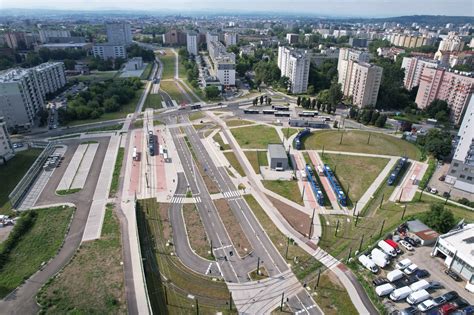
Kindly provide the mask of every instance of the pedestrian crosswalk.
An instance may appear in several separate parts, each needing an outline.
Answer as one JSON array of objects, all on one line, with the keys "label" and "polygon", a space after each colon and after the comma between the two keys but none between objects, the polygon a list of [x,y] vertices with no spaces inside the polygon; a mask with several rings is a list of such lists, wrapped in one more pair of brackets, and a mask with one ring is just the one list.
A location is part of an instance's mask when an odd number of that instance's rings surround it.
[{"label": "pedestrian crosswalk", "polygon": [[189,199],[193,200],[192,201],[192,203],[199,203],[202,201],[200,197],[199,196],[195,197],[187,198],[183,195],[174,195],[171,200],[170,203],[175,204],[181,204],[185,202],[186,200],[189,204]]},{"label": "pedestrian crosswalk", "polygon": [[229,191],[221,193],[223,194],[224,198],[230,199],[231,198],[236,198],[241,197],[241,195],[240,191]]}]

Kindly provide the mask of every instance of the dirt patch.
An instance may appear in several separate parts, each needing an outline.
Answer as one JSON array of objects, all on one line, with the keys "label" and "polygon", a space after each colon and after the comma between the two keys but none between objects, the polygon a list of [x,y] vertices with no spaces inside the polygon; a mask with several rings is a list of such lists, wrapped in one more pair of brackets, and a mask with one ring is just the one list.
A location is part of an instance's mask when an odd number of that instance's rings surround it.
[{"label": "dirt patch", "polygon": [[233,244],[237,251],[240,257],[242,257],[248,254],[253,250],[248,240],[243,231],[241,226],[238,222],[231,209],[226,199],[218,199],[213,201],[218,211],[220,217],[231,239]]},{"label": "dirt patch", "polygon": [[171,205],[170,204],[162,203],[164,204],[159,204],[158,208],[161,220],[163,231],[163,235],[165,240],[173,241],[172,240],[172,229],[171,224],[169,218],[169,209]]},{"label": "dirt patch", "polygon": [[212,259],[210,248],[210,244],[208,239],[198,211],[195,204],[183,204],[183,214],[186,226],[189,241],[192,249],[200,256],[207,259]]},{"label": "dirt patch", "polygon": [[307,238],[309,232],[310,226],[310,222],[311,218],[306,214],[268,195],[266,195],[275,207],[294,229]]}]

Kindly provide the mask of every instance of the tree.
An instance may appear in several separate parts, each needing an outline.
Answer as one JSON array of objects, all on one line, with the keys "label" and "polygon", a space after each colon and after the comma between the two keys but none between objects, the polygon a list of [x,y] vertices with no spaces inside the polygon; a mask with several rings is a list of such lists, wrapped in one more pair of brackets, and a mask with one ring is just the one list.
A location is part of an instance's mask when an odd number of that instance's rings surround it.
[{"label": "tree", "polygon": [[383,128],[384,127],[387,120],[387,116],[385,115],[380,115],[375,122],[375,126],[381,128]]},{"label": "tree", "polygon": [[65,58],[64,63],[66,70],[74,70],[76,63],[76,61],[71,59],[66,59]]},{"label": "tree", "polygon": [[301,98],[299,95],[297,98],[297,106],[300,106],[301,104]]},{"label": "tree", "polygon": [[328,100],[329,104],[334,105],[338,105],[341,101],[343,97],[343,94],[341,88],[341,84],[338,83],[334,81],[331,85],[328,91]]},{"label": "tree", "polygon": [[278,82],[279,86],[285,89],[286,90],[288,90],[290,86],[290,79],[286,76],[282,76],[279,80]]},{"label": "tree", "polygon": [[207,86],[204,91],[205,91],[205,94],[208,99],[212,99],[217,98],[220,94],[220,93],[219,89],[215,86]]},{"label": "tree", "polygon": [[349,111],[349,118],[354,119],[357,117],[358,110],[356,108],[352,107],[351,107]]},{"label": "tree", "polygon": [[436,115],[440,112],[444,112],[446,116],[447,115],[449,114],[449,106],[447,102],[443,100],[435,99],[428,105],[425,109],[426,114],[431,118],[436,118]]},{"label": "tree", "polygon": [[314,95],[315,91],[314,87],[313,85],[309,85],[307,91],[308,94],[310,95]]},{"label": "tree", "polygon": [[316,106],[316,100],[314,97],[311,102],[311,107],[313,110]]},{"label": "tree", "polygon": [[329,104],[329,90],[327,89],[319,92],[316,96],[317,101],[320,103],[325,104]]},{"label": "tree", "polygon": [[370,123],[371,125],[375,125],[375,124],[377,120],[378,118],[379,120],[380,114],[378,111],[374,111],[371,118]]},{"label": "tree", "polygon": [[369,50],[372,54],[376,54],[377,53],[377,49],[381,47],[390,47],[391,45],[389,41],[387,40],[376,39],[376,40],[371,41],[368,48],[369,48]]},{"label": "tree", "polygon": [[261,96],[260,97],[260,105],[262,105],[264,101],[264,99],[263,95]]},{"label": "tree", "polygon": [[451,138],[450,134],[446,131],[442,131],[435,128],[431,128],[425,136],[419,136],[417,139],[417,143],[423,146],[427,152],[431,154],[437,158],[437,159],[441,159],[448,156],[451,152],[452,147],[451,142]]},{"label": "tree", "polygon": [[268,105],[271,105],[272,99],[270,97],[266,100],[268,101]]},{"label": "tree", "polygon": [[444,206],[440,204],[432,204],[430,210],[430,211],[423,213],[422,218],[423,222],[439,233],[446,233],[450,231],[454,226],[456,222],[453,213],[448,209],[444,208]]}]

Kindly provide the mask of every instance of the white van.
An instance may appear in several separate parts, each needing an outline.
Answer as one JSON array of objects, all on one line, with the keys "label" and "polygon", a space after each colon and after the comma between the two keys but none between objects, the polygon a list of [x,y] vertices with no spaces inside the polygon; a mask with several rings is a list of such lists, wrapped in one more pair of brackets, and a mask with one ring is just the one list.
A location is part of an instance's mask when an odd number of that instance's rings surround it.
[{"label": "white van", "polygon": [[397,256],[397,252],[396,252],[395,248],[388,244],[385,240],[382,240],[378,242],[378,246],[387,254],[393,257],[395,257]]},{"label": "white van", "polygon": [[410,285],[410,289],[414,292],[426,289],[430,287],[430,286],[429,282],[423,279],[424,280],[420,280]]},{"label": "white van", "polygon": [[407,259],[404,259],[400,261],[396,264],[396,268],[402,270],[411,265],[412,263],[410,259],[406,258]]},{"label": "white van", "polygon": [[377,273],[378,272],[378,268],[372,260],[365,255],[361,255],[358,259],[361,264],[368,269],[373,273]]},{"label": "white van", "polygon": [[402,278],[404,275],[404,274],[401,270],[397,269],[395,269],[387,274],[386,278],[391,282],[393,282],[397,280]]},{"label": "white van", "polygon": [[403,270],[404,273],[408,275],[409,275],[416,271],[417,269],[418,271],[418,266],[416,264],[412,264],[410,265]]},{"label": "white van", "polygon": [[393,291],[395,290],[395,286],[389,283],[388,283],[376,287],[375,290],[376,294],[381,297],[389,294]]},{"label": "white van", "polygon": [[425,290],[422,290],[411,293],[406,299],[409,304],[412,305],[420,303],[430,298],[430,294]]},{"label": "white van", "polygon": [[375,255],[371,255],[370,259],[378,266],[381,268],[385,268],[389,263],[390,262],[383,257],[383,256],[376,254]]},{"label": "white van", "polygon": [[405,298],[412,293],[412,291],[409,286],[405,286],[405,287],[400,288],[393,291],[390,295],[390,299],[394,301],[397,301]]},{"label": "white van", "polygon": [[375,249],[372,249],[371,254],[372,256],[376,255],[384,258],[385,260],[390,261],[390,256],[383,251],[377,248],[373,248]]}]

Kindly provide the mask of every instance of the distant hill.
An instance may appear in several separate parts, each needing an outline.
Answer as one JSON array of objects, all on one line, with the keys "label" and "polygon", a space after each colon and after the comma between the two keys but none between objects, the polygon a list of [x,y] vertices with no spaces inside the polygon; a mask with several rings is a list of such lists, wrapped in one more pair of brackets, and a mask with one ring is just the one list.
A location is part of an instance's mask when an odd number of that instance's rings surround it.
[{"label": "distant hill", "polygon": [[392,22],[404,24],[409,24],[413,23],[435,25],[446,25],[447,23],[462,24],[460,25],[470,23],[474,25],[474,17],[468,16],[455,16],[433,15],[413,15],[411,16],[402,16],[396,17],[378,18],[356,19],[348,19],[348,21],[357,22],[355,21],[374,22],[382,23],[385,22]]}]

